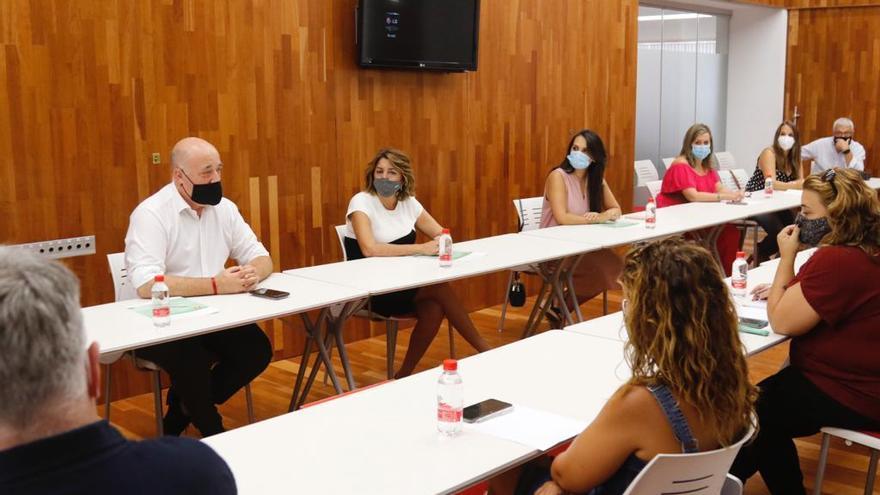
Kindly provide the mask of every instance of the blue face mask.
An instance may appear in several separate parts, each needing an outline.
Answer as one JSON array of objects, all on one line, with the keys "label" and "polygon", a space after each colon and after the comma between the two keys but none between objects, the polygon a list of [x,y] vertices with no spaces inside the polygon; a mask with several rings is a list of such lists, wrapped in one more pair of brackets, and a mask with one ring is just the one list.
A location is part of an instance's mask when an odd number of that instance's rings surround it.
[{"label": "blue face mask", "polygon": [[711,153],[711,149],[710,145],[692,145],[692,153],[694,157],[702,161]]},{"label": "blue face mask", "polygon": [[592,161],[588,155],[582,152],[572,150],[567,157],[568,161],[574,169],[580,170],[587,169],[592,162]]}]

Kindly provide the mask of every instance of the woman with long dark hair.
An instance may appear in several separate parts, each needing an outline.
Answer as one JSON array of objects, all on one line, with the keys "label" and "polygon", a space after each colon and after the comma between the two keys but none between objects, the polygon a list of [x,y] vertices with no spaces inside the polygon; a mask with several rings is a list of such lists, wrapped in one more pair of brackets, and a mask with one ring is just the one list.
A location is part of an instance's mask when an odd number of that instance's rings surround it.
[{"label": "woman with long dark hair", "polygon": [[[612,192],[604,178],[607,156],[604,144],[599,136],[591,130],[583,129],[572,137],[566,150],[567,155],[558,166],[553,168],[546,179],[540,227],[544,228],[559,225],[577,225],[599,223],[616,220],[621,216],[621,210]],[[573,277],[578,304],[582,304],[606,290],[619,288],[617,281],[622,265],[620,259],[612,250],[605,249],[584,254]],[[557,327],[561,324],[559,312],[547,313],[552,327]]]},{"label": "woman with long dark hair", "polygon": [[[801,163],[801,145],[797,128],[792,122],[784,122],[777,127],[772,144],[761,152],[753,175],[746,186],[746,192],[755,192],[765,189],[766,179],[772,179],[774,190],[801,189],[803,182],[803,177]],[[758,245],[758,263],[765,261],[772,255],[778,253],[778,247],[776,237],[784,227],[794,222],[794,214],[788,210],[783,211],[759,215],[753,218],[765,231],[767,235]]]}]

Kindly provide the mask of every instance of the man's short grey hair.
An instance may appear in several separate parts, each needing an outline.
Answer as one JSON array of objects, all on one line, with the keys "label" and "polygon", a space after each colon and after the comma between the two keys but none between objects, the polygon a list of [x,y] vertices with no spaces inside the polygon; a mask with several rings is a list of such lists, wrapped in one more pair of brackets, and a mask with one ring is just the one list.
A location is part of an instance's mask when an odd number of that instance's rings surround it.
[{"label": "man's short grey hair", "polygon": [[15,428],[24,428],[46,407],[83,396],[87,388],[86,357],[87,353],[79,297],[79,280],[63,265],[20,249],[0,246],[0,422]]},{"label": "man's short grey hair", "polygon": [[835,131],[839,128],[848,128],[854,131],[854,124],[852,120],[848,118],[844,117],[839,117],[841,118],[836,119],[833,125],[833,131]]}]

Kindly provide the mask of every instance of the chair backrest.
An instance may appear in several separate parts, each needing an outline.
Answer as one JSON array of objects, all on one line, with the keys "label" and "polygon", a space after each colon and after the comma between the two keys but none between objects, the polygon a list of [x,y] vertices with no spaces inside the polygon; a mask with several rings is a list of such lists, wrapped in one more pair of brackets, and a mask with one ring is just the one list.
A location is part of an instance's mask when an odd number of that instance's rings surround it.
[{"label": "chair backrest", "polygon": [[664,165],[665,170],[668,170],[673,162],[675,158],[673,157],[669,157],[671,158],[663,158],[662,161]]},{"label": "chair backrest", "polygon": [[655,201],[661,190],[662,186],[662,180],[655,180],[653,181],[646,182],[646,186],[651,195],[655,200]]},{"label": "chair backrest", "polygon": [[127,276],[127,270],[125,265],[124,252],[107,254],[109,268],[114,286],[115,296],[115,300],[118,301],[138,298],[135,287],[133,287]]},{"label": "chair backrest", "polygon": [[543,196],[537,197],[513,199],[513,204],[519,220],[520,231],[527,231],[539,229],[541,219],[543,203]]},{"label": "chair backrest", "polygon": [[[718,172],[720,180],[722,184],[726,189],[734,191],[742,189],[733,175],[730,170],[719,170]],[[743,190],[746,184],[742,184],[742,188]]]},{"label": "chair backrest", "polygon": [[736,163],[733,155],[727,151],[714,153],[720,170],[728,170],[736,168]]},{"label": "chair backrest", "polygon": [[733,445],[711,451],[686,454],[657,454],[631,483],[623,495],[656,495],[662,493],[684,493],[696,495],[718,495],[727,481],[727,474],[740,448],[754,434],[754,429],[750,429],[746,435]]},{"label": "chair backrest", "polygon": [[745,189],[751,177],[744,169],[740,168],[732,169],[731,168],[730,173],[736,177],[736,179],[739,183],[741,188]]},{"label": "chair backrest", "polygon": [[634,162],[635,173],[637,179],[636,186],[644,186],[647,182],[659,180],[659,173],[651,160],[639,160]]},{"label": "chair backrest", "polygon": [[719,495],[742,495],[743,491],[743,483],[736,477],[728,473],[721,491]]},{"label": "chair backrest", "polygon": [[347,254],[344,241],[345,235],[347,228],[346,224],[345,224],[335,226],[335,230],[337,235],[343,257],[343,261],[347,261]]}]

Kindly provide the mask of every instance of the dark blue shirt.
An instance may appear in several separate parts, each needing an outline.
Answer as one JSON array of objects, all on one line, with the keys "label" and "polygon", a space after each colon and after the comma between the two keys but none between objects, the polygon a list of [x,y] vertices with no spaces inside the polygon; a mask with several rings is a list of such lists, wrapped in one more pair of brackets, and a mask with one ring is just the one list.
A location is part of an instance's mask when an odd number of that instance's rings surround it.
[{"label": "dark blue shirt", "polygon": [[105,421],[99,421],[73,430],[0,452],[0,495],[45,494],[150,494],[212,494],[221,495],[237,493],[234,478],[226,463],[207,445],[192,439],[172,437],[141,441],[129,441]]}]

